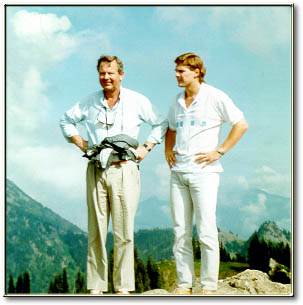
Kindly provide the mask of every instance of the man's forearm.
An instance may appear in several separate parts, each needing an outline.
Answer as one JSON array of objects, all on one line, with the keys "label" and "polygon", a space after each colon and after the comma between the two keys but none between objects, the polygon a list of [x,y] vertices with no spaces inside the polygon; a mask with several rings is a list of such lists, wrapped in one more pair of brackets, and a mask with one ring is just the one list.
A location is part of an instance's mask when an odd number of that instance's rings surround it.
[{"label": "man's forearm", "polygon": [[79,135],[76,135],[69,138],[69,139],[84,152],[85,152],[86,149],[88,145],[88,142],[85,140]]},{"label": "man's forearm", "polygon": [[168,128],[166,133],[165,140],[165,152],[172,151],[173,148],[175,144],[176,132],[176,131],[171,130]]},{"label": "man's forearm", "polygon": [[220,146],[220,147],[224,152],[225,153],[229,151],[241,138],[248,128],[248,125],[245,119],[244,118],[234,125],[225,141]]}]

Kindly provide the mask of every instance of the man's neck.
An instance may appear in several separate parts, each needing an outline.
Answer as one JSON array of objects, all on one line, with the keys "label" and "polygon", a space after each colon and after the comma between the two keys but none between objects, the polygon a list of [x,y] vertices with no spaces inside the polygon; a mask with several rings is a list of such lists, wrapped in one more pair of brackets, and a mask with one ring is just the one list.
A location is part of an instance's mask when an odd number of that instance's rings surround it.
[{"label": "man's neck", "polygon": [[201,84],[197,82],[194,82],[185,88],[185,102],[187,107],[189,107],[194,100],[200,89],[200,86]]},{"label": "man's neck", "polygon": [[112,91],[105,91],[104,89],[104,95],[105,97],[109,108],[112,109],[115,105],[119,99],[120,92],[120,88]]}]

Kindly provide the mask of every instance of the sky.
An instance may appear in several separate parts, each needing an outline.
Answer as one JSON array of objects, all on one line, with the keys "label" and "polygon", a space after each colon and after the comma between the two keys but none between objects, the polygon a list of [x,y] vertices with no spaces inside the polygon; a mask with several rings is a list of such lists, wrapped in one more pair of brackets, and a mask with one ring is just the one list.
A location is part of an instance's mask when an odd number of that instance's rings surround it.
[{"label": "sky", "polygon": [[[291,6],[191,6],[187,5],[119,6],[26,6],[6,6],[6,176],[33,198],[86,231],[85,174],[87,161],[83,158],[80,150],[65,141],[59,127],[59,118],[80,99],[95,91],[100,89],[96,67],[97,58],[103,54],[115,54],[124,62],[125,74],[122,85],[144,94],[166,116],[171,102],[182,89],[177,87],[174,59],[179,55],[188,52],[195,52],[202,58],[207,70],[205,79],[207,83],[224,91],[244,113],[250,128],[240,141],[222,160],[224,171],[221,175],[221,192],[234,192],[240,188],[257,188],[276,195],[291,197],[291,100]],[[156,146],[140,166],[141,176],[141,201],[154,196],[161,200],[169,201],[169,170],[164,158],[164,144]],[[150,129],[142,125],[139,141],[143,144]],[[231,126],[224,126],[221,141],[228,135]]]}]

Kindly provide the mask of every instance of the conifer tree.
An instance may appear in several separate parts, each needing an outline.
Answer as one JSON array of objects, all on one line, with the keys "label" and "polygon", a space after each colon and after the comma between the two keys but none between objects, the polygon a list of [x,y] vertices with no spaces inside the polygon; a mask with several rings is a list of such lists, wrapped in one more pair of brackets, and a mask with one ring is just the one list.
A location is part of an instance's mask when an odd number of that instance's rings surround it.
[{"label": "conifer tree", "polygon": [[152,258],[152,254],[151,253],[148,257],[146,267],[148,276],[150,280],[150,288],[153,289],[161,288],[162,282],[160,271],[157,264],[153,262]]},{"label": "conifer tree", "polygon": [[63,270],[62,281],[62,293],[68,293],[69,291],[68,279],[67,274],[67,269],[66,266]]},{"label": "conifer tree", "polygon": [[30,275],[28,271],[26,270],[25,269],[23,276],[23,293],[29,294],[31,290],[30,283]]},{"label": "conifer tree", "polygon": [[80,268],[78,268],[77,276],[75,282],[75,288],[74,292],[77,294],[86,293],[87,291],[86,287],[85,286],[85,280],[83,274],[81,272]]},{"label": "conifer tree", "polygon": [[23,293],[23,278],[21,274],[20,274],[17,279],[16,288],[16,293]]},{"label": "conifer tree", "polygon": [[56,293],[55,289],[54,282],[55,281],[51,280],[49,285],[48,292],[49,294]]},{"label": "conifer tree", "polygon": [[227,251],[223,244],[224,243],[220,243],[220,261],[225,262],[231,261],[231,259],[230,255]]},{"label": "conifer tree", "polygon": [[108,291],[110,292],[114,292],[113,277],[113,273],[114,257],[114,252],[113,248],[112,248],[109,255],[109,259],[108,272]]},{"label": "conifer tree", "polygon": [[14,280],[12,274],[10,274],[9,279],[8,293],[11,294],[16,293],[16,288],[14,282]]},{"label": "conifer tree", "polygon": [[138,255],[138,252],[136,246],[134,250],[135,268],[135,284],[136,290],[134,291],[141,293],[145,291],[150,289],[148,275],[146,269],[142,260]]}]

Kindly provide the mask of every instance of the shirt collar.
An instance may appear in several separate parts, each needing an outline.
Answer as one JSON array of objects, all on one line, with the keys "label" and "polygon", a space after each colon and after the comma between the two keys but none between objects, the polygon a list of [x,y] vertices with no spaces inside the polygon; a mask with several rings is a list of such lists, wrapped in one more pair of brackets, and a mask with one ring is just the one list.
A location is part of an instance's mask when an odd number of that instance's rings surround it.
[{"label": "shirt collar", "polygon": [[[117,102],[111,111],[113,111],[117,110],[118,106],[119,106],[120,102],[123,97],[124,87],[123,89],[121,84],[120,89],[119,98]],[[105,100],[104,90],[102,90],[101,99],[100,97],[101,106],[105,108],[106,109],[110,110],[107,103],[106,98]]]}]

